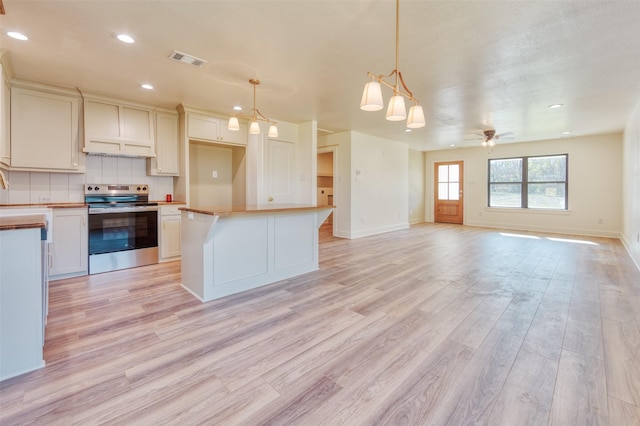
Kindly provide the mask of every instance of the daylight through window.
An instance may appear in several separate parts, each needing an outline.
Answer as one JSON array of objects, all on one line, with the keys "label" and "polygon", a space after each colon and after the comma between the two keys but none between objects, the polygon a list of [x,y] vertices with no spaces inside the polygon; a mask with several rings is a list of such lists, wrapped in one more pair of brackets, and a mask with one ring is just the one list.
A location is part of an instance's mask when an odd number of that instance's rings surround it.
[{"label": "daylight through window", "polygon": [[488,207],[509,207],[539,209],[568,209],[567,194],[568,183],[567,178],[567,168],[568,158],[567,154],[543,156],[509,158],[505,159],[489,159]]}]

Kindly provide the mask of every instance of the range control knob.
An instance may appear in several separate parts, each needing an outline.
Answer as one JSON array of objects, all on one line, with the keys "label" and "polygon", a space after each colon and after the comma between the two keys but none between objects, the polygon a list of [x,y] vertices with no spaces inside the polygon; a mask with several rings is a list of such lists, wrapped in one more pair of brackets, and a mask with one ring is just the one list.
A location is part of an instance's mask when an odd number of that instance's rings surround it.
[{"label": "range control knob", "polygon": [[137,191],[140,191],[141,189],[142,188],[138,186],[137,189]]},{"label": "range control knob", "polygon": [[93,188],[96,190],[97,192],[100,188],[97,186]]},{"label": "range control knob", "polygon": [[87,189],[88,191],[92,191],[93,189],[90,185]]},{"label": "range control knob", "polygon": [[148,189],[145,187],[143,187],[143,191],[146,191]]}]

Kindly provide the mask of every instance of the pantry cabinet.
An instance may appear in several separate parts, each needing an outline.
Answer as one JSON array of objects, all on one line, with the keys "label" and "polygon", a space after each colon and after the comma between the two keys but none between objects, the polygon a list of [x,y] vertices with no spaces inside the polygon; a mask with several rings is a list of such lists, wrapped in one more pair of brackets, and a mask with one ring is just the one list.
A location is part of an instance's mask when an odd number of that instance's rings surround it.
[{"label": "pantry cabinet", "polygon": [[159,257],[161,261],[177,259],[181,256],[181,213],[179,208],[187,206],[184,204],[173,204],[160,206],[159,213],[160,217],[159,224]]},{"label": "pantry cabinet", "polygon": [[156,157],[147,159],[147,175],[172,176],[179,176],[179,117],[176,111],[169,111],[160,111],[155,114]]},{"label": "pantry cabinet", "polygon": [[49,254],[49,275],[51,280],[59,279],[73,276],[86,275],[88,272],[88,208],[53,208],[53,232],[52,241]]},{"label": "pantry cabinet", "polygon": [[94,153],[143,157],[156,157],[154,140],[153,111],[151,107],[110,98],[100,97],[84,94],[85,140],[83,152]]},{"label": "pantry cabinet", "polygon": [[12,84],[11,91],[10,157],[8,162],[11,169],[21,170],[43,170],[63,172],[85,172],[84,165],[80,165],[79,139],[80,135],[79,118],[80,96],[74,92],[42,85],[31,86],[18,84]]}]

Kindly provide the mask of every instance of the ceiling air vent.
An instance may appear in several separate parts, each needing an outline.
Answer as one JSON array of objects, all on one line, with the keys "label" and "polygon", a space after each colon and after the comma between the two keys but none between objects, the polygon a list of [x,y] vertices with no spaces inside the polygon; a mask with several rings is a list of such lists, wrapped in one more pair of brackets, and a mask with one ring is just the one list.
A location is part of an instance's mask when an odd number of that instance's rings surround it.
[{"label": "ceiling air vent", "polygon": [[206,63],[206,60],[201,59],[185,53],[177,51],[173,51],[169,57],[169,59],[186,64],[192,65],[200,67]]}]

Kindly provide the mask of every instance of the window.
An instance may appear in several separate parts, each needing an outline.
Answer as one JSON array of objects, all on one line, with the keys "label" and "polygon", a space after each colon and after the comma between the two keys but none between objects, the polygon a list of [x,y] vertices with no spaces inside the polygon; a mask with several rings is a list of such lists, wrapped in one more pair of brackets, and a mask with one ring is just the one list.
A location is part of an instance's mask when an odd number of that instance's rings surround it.
[{"label": "window", "polygon": [[489,178],[488,187],[489,207],[510,207],[540,209],[567,209],[567,154],[558,155],[496,159],[489,160]]}]

